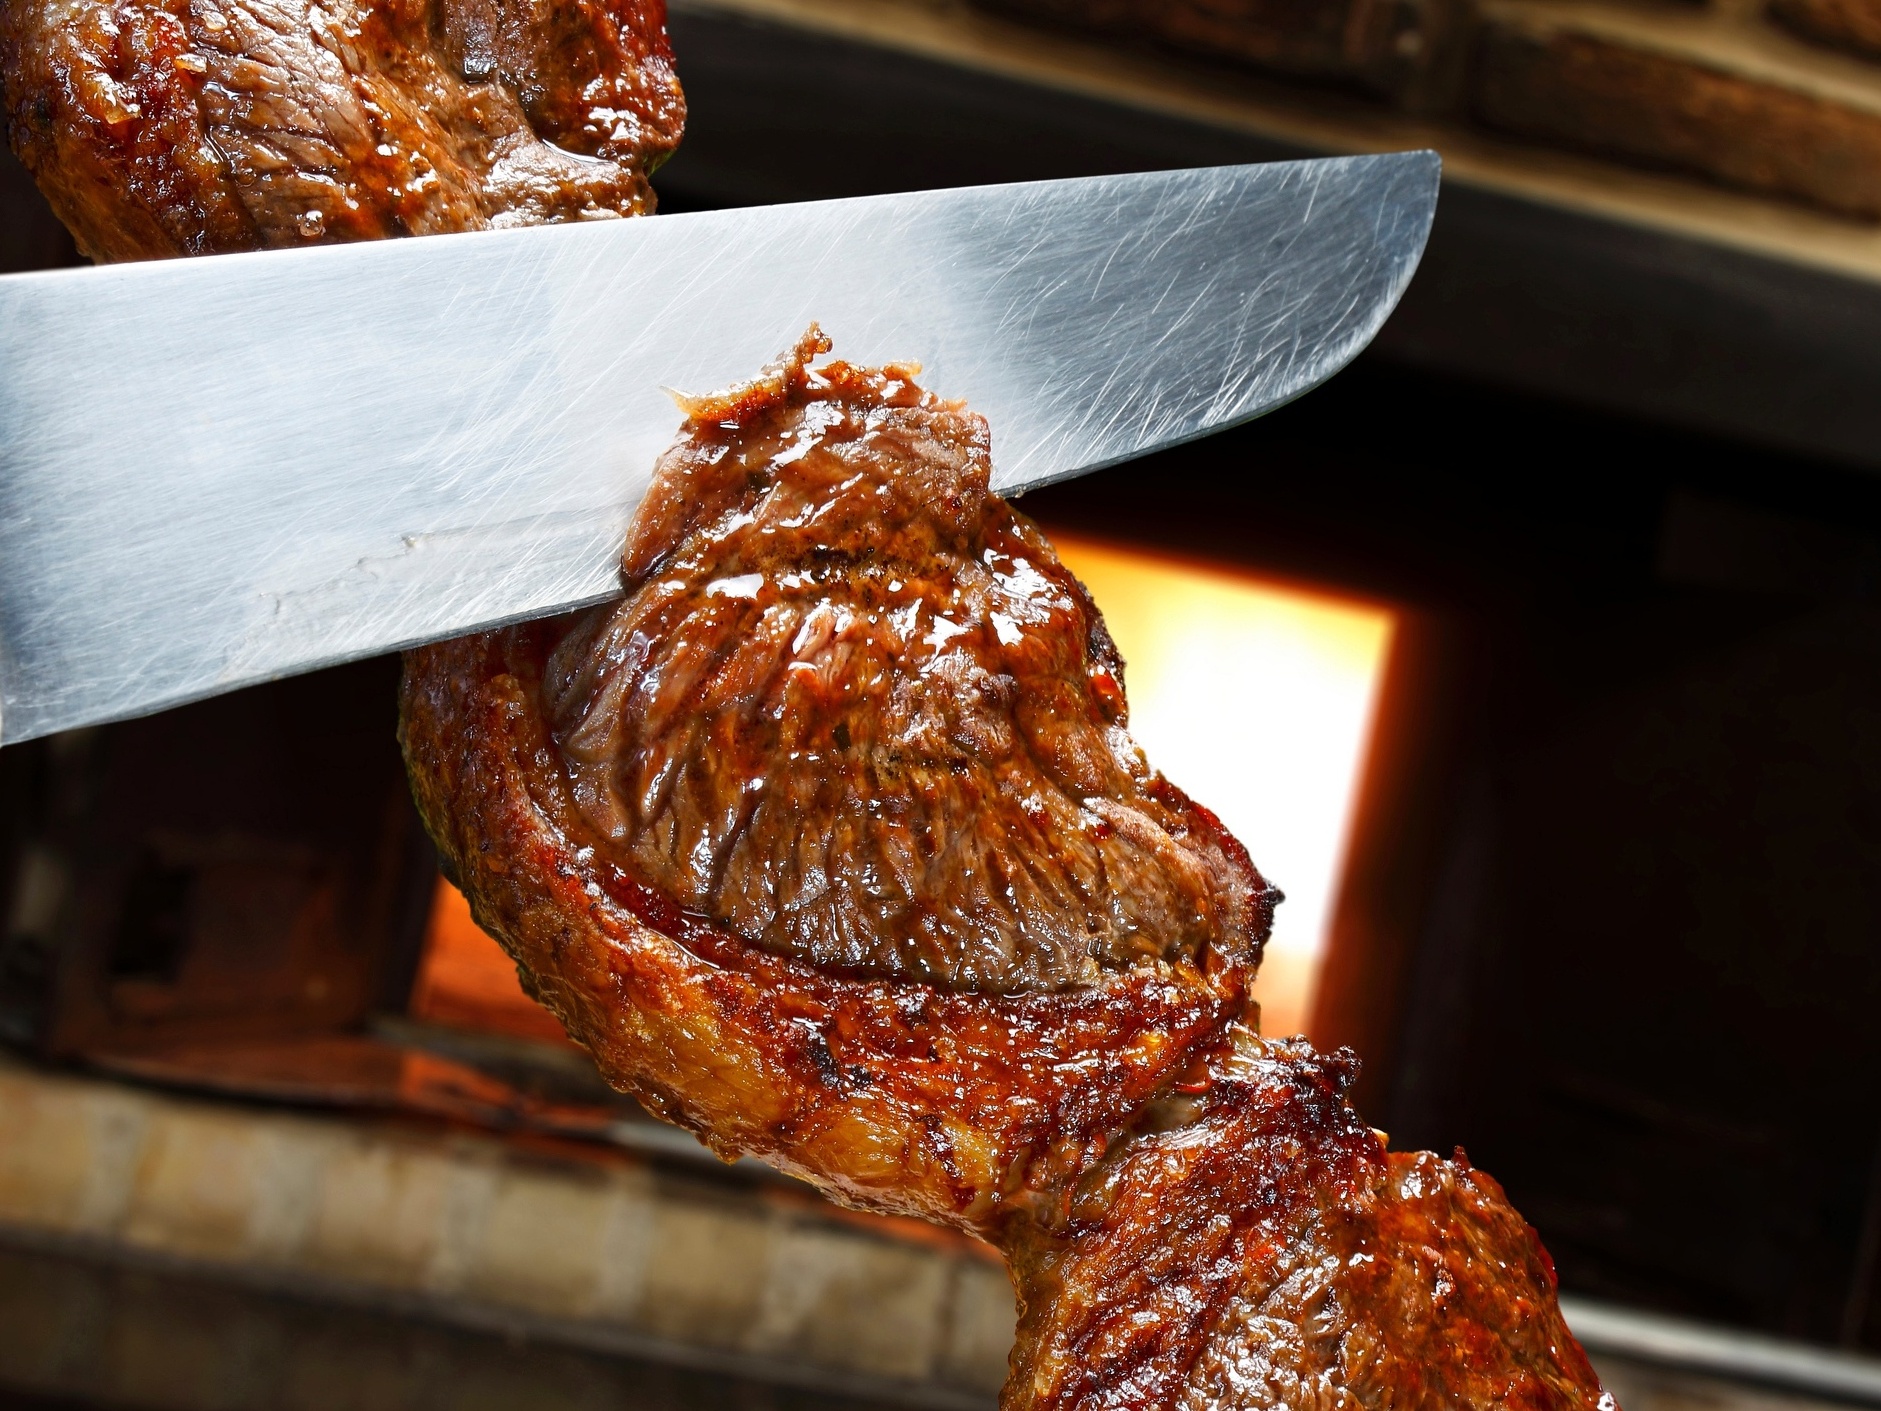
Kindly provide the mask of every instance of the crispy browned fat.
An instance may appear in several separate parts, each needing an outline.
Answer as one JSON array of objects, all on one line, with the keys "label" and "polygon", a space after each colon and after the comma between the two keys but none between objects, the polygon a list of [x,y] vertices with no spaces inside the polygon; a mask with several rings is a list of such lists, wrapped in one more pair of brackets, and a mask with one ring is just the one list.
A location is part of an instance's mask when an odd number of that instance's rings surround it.
[{"label": "crispy browned fat", "polygon": [[667,43],[662,0],[7,0],[0,7],[0,74],[9,142],[87,255],[102,261],[230,251],[643,213],[653,207],[648,175],[678,142],[685,111]]},{"label": "crispy browned fat", "polygon": [[407,656],[403,735],[419,805],[483,923],[510,946],[532,988],[592,1050],[610,1078],[724,1152],[762,1154],[856,1202],[983,1229],[1093,1160],[1142,1104],[1193,1066],[1240,1012],[1276,898],[1217,820],[1149,769],[1127,732],[1119,661],[1093,605],[1035,528],[989,491],[989,438],[982,420],[917,388],[908,370],[808,365],[828,344],[814,332],[757,383],[694,403],[629,532],[622,599],[579,615],[416,650]]},{"label": "crispy browned fat", "polygon": [[985,423],[918,388],[909,367],[812,366],[829,345],[815,331],[753,384],[694,401],[628,536],[621,599],[586,612],[416,650],[407,656],[402,732],[419,806],[480,921],[511,950],[527,985],[594,1054],[608,1078],[728,1156],[754,1153],[861,1207],[927,1216],[993,1240],[1008,1253],[1023,1312],[1006,1411],[1096,1411],[1100,1408],[1612,1408],[1556,1307],[1553,1267],[1495,1184],[1460,1161],[1390,1154],[1344,1100],[1355,1060],[1257,1036],[1246,992],[1278,898],[1215,818],[1152,770],[1128,734],[1121,664],[1094,605],[1036,528],[992,493]]}]

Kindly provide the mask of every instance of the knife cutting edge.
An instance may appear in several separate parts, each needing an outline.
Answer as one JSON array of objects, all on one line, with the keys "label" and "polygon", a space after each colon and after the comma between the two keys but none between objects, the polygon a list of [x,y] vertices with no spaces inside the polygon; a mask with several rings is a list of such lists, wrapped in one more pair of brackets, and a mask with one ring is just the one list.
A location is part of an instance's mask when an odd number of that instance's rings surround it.
[{"label": "knife cutting edge", "polygon": [[628,521],[680,419],[663,388],[708,391],[747,375],[817,320],[851,362],[921,361],[925,385],[986,415],[994,433],[995,488],[1009,495],[1216,431],[1273,410],[1339,371],[1373,338],[1416,270],[1434,213],[1441,164],[1431,151],[1007,185],[0,277],[0,743],[143,714],[247,685],[610,597]]}]

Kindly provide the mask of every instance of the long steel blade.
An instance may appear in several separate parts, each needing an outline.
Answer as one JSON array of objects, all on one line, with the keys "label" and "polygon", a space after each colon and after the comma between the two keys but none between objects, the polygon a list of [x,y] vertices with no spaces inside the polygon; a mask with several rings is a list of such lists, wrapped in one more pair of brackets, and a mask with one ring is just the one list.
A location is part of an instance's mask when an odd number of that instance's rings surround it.
[{"label": "long steel blade", "polygon": [[602,598],[612,592],[626,523],[679,419],[663,388],[705,391],[748,376],[817,319],[849,360],[919,359],[927,386],[968,401],[992,422],[999,486],[1012,493],[1244,421],[1301,394],[1346,364],[1374,335],[1414,271],[1435,209],[1437,156],[1417,153],[1015,185],[0,278],[0,737],[8,742],[162,708],[250,683]]}]

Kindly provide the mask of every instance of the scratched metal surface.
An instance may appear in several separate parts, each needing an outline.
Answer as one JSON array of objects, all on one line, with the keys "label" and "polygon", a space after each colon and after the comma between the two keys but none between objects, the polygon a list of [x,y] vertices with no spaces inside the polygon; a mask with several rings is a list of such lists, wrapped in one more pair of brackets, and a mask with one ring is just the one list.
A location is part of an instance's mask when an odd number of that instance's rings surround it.
[{"label": "scratched metal surface", "polygon": [[680,417],[662,388],[705,391],[748,377],[817,319],[851,361],[920,360],[927,387],[968,401],[992,422],[998,486],[1013,493],[1255,417],[1322,382],[1365,347],[1398,299],[1420,258],[1437,196],[1437,156],[1414,153],[1029,184],[26,275],[0,279],[0,738],[7,742],[151,711],[270,678],[600,599],[612,592],[627,520]]}]

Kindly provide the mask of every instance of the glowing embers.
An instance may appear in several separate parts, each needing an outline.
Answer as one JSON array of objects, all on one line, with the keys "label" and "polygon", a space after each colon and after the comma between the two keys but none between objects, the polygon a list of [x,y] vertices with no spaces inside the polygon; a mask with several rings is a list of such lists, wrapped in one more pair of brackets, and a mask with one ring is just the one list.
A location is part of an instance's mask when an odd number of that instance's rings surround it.
[{"label": "glowing embers", "polygon": [[1283,1035],[1307,1031],[1395,620],[1390,610],[1135,550],[1052,532],[1060,557],[1087,584],[1125,660],[1131,732],[1163,774],[1213,811],[1248,848],[1257,868],[1285,892],[1257,985],[1264,1033]]}]

